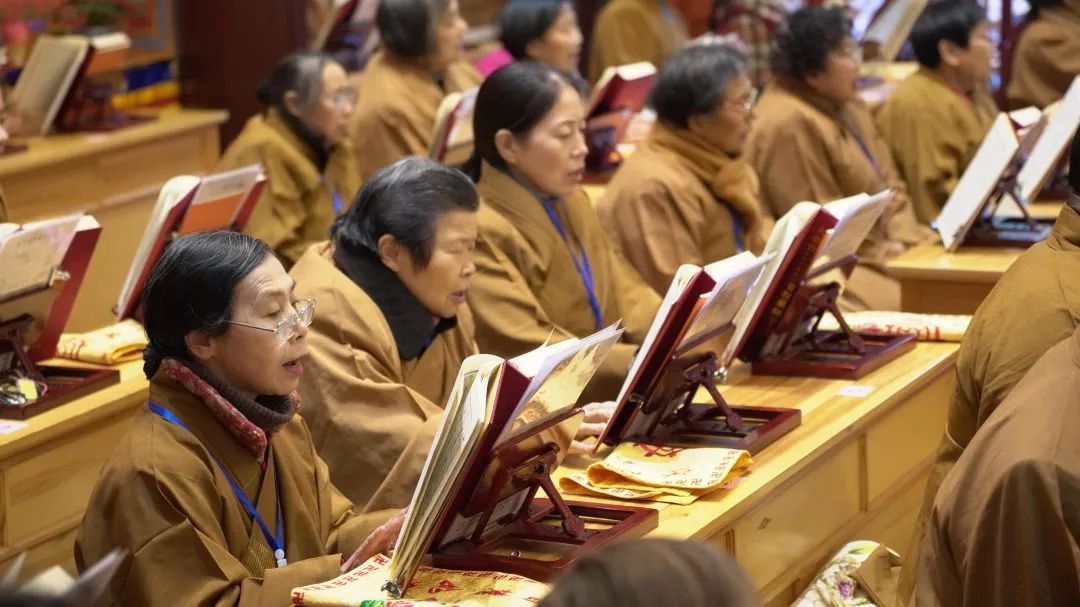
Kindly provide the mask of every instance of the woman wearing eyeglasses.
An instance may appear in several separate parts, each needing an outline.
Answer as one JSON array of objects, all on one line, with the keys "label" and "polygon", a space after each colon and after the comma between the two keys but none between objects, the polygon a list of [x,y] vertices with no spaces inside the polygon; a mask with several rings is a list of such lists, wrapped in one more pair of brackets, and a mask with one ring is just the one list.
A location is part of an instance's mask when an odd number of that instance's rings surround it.
[{"label": "woman wearing eyeglasses", "polygon": [[896,193],[859,250],[859,264],[848,282],[841,304],[847,309],[898,310],[900,304],[898,283],[884,272],[885,263],[909,247],[934,237],[931,230],[917,221],[910,198],[885,141],[881,137],[866,106],[857,98],[856,89],[860,63],[858,47],[851,33],[851,23],[842,8],[811,7],[796,11],[776,34],[771,64],[776,79],[765,89],[755,108],[755,122],[747,144],[746,157],[762,182],[761,197],[767,212],[777,219],[800,201],[826,202],[863,193],[871,194],[890,188]]},{"label": "woman wearing eyeglasses", "polygon": [[751,123],[751,110],[755,95],[742,54],[727,45],[699,42],[676,53],[662,67],[650,97],[659,120],[650,133],[614,175],[597,205],[598,214],[612,239],[632,265],[658,293],[665,293],[680,264],[704,265],[747,250],[760,254],[772,223],[759,209],[757,176],[741,156]]},{"label": "woman wearing eyeglasses", "polygon": [[296,298],[293,281],[265,244],[247,235],[208,231],[173,242],[153,269],[144,293],[144,321],[150,345],[145,354],[145,371],[150,381],[149,401],[102,469],[80,529],[76,545],[76,560],[81,570],[118,546],[130,554],[112,582],[110,605],[280,605],[294,587],[328,580],[389,546],[403,517],[386,511],[360,515],[330,481],[324,462],[317,456],[307,426],[298,415],[297,390],[307,354],[306,338],[316,303]]},{"label": "woman wearing eyeglasses", "polygon": [[286,265],[294,263],[310,245],[324,239],[333,220],[353,197],[361,184],[355,153],[348,138],[348,123],[356,102],[356,93],[341,66],[324,54],[307,52],[290,55],[277,66],[258,95],[268,107],[266,113],[252,117],[225,152],[217,169],[226,170],[257,163],[264,167],[268,180],[245,231],[269,244]]}]

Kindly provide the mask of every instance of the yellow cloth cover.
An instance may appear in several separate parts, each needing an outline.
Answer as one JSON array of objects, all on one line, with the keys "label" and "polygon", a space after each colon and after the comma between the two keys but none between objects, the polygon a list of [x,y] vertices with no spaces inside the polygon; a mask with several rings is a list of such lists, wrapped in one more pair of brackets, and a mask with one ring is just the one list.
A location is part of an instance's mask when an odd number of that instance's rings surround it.
[{"label": "yellow cloth cover", "polygon": [[[919,341],[953,342],[960,343],[972,318],[970,315],[921,314],[884,311],[845,312],[844,319],[853,330],[896,335],[914,334]],[[839,330],[839,325],[831,315],[825,315],[819,329],[831,331]]]},{"label": "yellow cloth cover", "polygon": [[560,490],[569,493],[654,501],[686,505],[717,489],[735,487],[735,481],[749,469],[752,459],[748,451],[722,448],[676,448],[624,443],[619,445],[603,461],[590,465],[585,472],[579,472],[559,479]]},{"label": "yellow cloth cover", "polygon": [[419,567],[402,600],[389,599],[380,588],[388,578],[389,557],[376,555],[355,570],[325,583],[295,588],[292,592],[292,606],[297,607],[393,607],[398,606],[421,607],[443,605],[452,605],[462,607],[514,607],[535,605],[548,591],[547,585],[521,576],[496,572],[454,571],[423,566]]},{"label": "yellow cloth cover", "polygon": [[130,318],[119,323],[81,334],[62,334],[57,349],[57,357],[97,364],[115,365],[140,359],[149,342],[141,324]]}]

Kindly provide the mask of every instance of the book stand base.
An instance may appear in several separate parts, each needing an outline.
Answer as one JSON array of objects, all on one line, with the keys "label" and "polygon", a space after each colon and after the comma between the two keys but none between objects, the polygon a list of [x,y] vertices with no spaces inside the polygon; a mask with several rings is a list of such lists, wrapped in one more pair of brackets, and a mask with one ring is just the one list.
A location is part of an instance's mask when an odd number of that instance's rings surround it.
[{"label": "book stand base", "polygon": [[[663,446],[698,447],[720,447],[745,450],[754,455],[801,424],[801,412],[797,409],[729,405],[719,391],[716,385],[720,373],[715,352],[675,358],[667,367],[662,385],[654,399],[640,408],[650,421],[644,433],[628,440]],[[712,403],[695,403],[694,398],[703,387],[712,399]]]},{"label": "book stand base", "polygon": [[[1027,248],[1046,239],[1051,231],[1055,218],[1036,218],[1031,216],[1028,210],[1028,202],[1020,192],[1015,170],[1011,169],[1010,173],[1000,180],[993,195],[993,201],[987,212],[982,213],[972,226],[962,244],[966,246],[974,246],[1016,248]],[[1009,217],[997,216],[996,212],[1006,195],[1012,196],[1021,212],[1021,217]]]},{"label": "book stand base", "polygon": [[45,389],[35,402],[21,406],[11,406],[0,404],[0,419],[25,419],[63,404],[109,385],[119,383],[119,371],[112,369],[96,369],[41,365],[35,364],[24,347],[24,335],[34,320],[30,315],[24,315],[0,324],[0,382],[8,372],[32,380]]},{"label": "book stand base", "polygon": [[[637,537],[657,527],[658,515],[654,509],[564,501],[550,476],[557,462],[558,447],[550,442],[542,447],[524,455],[501,458],[502,463],[486,499],[476,531],[471,537],[431,550],[433,565],[443,568],[507,572],[544,582],[549,581],[580,557],[620,537]],[[507,488],[527,492],[523,504],[507,522],[495,522],[495,513]],[[548,499],[535,498],[538,489],[543,489]],[[507,454],[516,451],[508,448]]]},{"label": "book stand base", "polygon": [[70,132],[109,132],[145,123],[154,120],[154,116],[130,115],[119,111],[112,105],[113,85],[107,82],[100,83],[84,77],[76,85],[57,122],[58,130]]}]

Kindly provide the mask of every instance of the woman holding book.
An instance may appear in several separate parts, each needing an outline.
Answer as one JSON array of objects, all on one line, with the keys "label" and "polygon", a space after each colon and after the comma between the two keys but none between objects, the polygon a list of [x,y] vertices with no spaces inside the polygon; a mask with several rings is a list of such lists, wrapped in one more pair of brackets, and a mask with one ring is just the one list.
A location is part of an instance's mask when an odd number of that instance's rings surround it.
[{"label": "woman holding book", "polygon": [[[321,312],[308,334],[311,353],[300,388],[312,434],[334,482],[355,503],[370,509],[408,505],[463,360],[477,351],[473,317],[464,300],[477,267],[474,263],[479,199],[469,178],[432,160],[408,157],[379,172],[361,191],[351,209],[336,222],[330,242],[312,247],[293,269],[298,297],[319,300]],[[604,422],[604,407],[589,406],[587,422]],[[586,423],[579,438],[602,429]]]},{"label": "woman holding book", "polygon": [[917,221],[910,198],[885,141],[878,132],[869,111],[856,97],[859,62],[850,22],[842,8],[811,7],[796,11],[776,35],[772,63],[775,81],[765,89],[755,109],[755,122],[747,144],[746,157],[762,182],[761,196],[765,210],[777,219],[800,201],[828,202],[862,193],[872,194],[888,188],[895,194],[859,251],[859,264],[846,287],[843,304],[850,309],[899,310],[899,284],[884,272],[885,263],[909,247],[934,237],[931,230]]},{"label": "woman holding book", "polygon": [[601,221],[626,258],[658,293],[665,293],[680,264],[706,265],[746,250],[761,253],[773,223],[761,211],[758,199],[759,184],[752,168],[740,157],[751,125],[751,109],[755,95],[741,54],[725,44],[702,43],[684,48],[667,61],[661,69],[651,94],[658,120],[648,136],[616,172],[597,205]]},{"label": "woman holding book", "polygon": [[324,462],[317,456],[307,426],[297,414],[298,401],[295,396],[307,354],[306,338],[315,302],[297,299],[293,281],[265,244],[249,236],[228,232],[204,232],[180,239],[168,248],[151,273],[144,296],[144,321],[150,344],[145,354],[145,372],[150,381],[149,401],[105,464],[90,499],[76,543],[76,561],[82,570],[118,546],[130,553],[113,580],[110,605],[257,605],[281,603],[296,586],[326,581],[377,552],[389,548],[403,517],[386,511],[360,515],[331,482]]},{"label": "woman holding book", "polygon": [[546,341],[585,336],[621,319],[626,328],[625,343],[616,344],[585,393],[592,399],[614,399],[661,300],[609,241],[582,187],[585,154],[584,125],[585,110],[578,79],[538,62],[518,62],[495,71],[479,90],[474,117],[475,150],[466,170],[474,180],[483,202],[478,215],[480,230],[476,259],[477,270],[467,297],[477,322],[477,340],[482,352],[510,357],[537,347]]},{"label": "woman holding book", "polygon": [[1075,77],[1080,75],[1080,0],[1031,0],[1031,10],[1016,43],[1009,71],[1007,98],[1009,108],[1014,109],[1032,105],[1043,108],[1062,98]]},{"label": "woman holding book", "polygon": [[473,66],[463,60],[464,36],[468,26],[459,13],[458,0],[383,0],[377,9],[376,22],[383,47],[373,55],[362,76],[359,101],[352,123],[352,132],[362,176],[367,180],[377,171],[409,155],[427,155],[433,134],[438,107],[446,95],[475,87],[483,79]]},{"label": "woman holding book", "polygon": [[502,8],[499,19],[500,40],[506,51],[518,61],[533,60],[542,62],[567,73],[577,73],[583,44],[583,36],[578,24],[577,16],[572,4],[562,0],[513,0]]},{"label": "woman holding book", "polygon": [[287,266],[293,264],[310,245],[323,239],[335,216],[342,211],[342,202],[351,200],[361,183],[354,151],[348,137],[348,122],[357,98],[341,66],[324,54],[307,52],[292,54],[277,65],[258,95],[268,107],[266,113],[251,118],[239,135],[225,151],[217,170],[233,169],[257,163],[264,167],[268,180],[245,231],[267,243]]}]

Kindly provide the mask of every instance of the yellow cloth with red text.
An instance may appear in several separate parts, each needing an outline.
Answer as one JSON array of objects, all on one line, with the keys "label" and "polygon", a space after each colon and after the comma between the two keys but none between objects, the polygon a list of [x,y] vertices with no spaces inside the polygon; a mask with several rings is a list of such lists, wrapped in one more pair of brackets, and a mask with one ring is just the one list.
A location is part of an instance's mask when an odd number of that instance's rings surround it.
[{"label": "yellow cloth with red text", "polygon": [[292,592],[292,606],[297,607],[415,607],[455,606],[466,607],[522,607],[536,605],[548,591],[548,585],[520,576],[495,572],[465,571],[448,570],[422,566],[418,568],[402,599],[391,599],[381,588],[388,578],[390,558],[383,555],[376,555],[351,572],[324,583],[295,588]]},{"label": "yellow cloth with red text", "polygon": [[692,503],[702,496],[721,488],[732,488],[752,464],[750,453],[744,450],[720,448],[680,448],[624,443],[619,445],[603,461],[590,465],[585,472],[578,472],[559,479],[560,492],[662,502],[684,505]]},{"label": "yellow cloth with red text", "polygon": [[[924,314],[889,311],[861,311],[844,313],[844,319],[853,330],[890,335],[915,335],[918,341],[954,342],[960,343],[971,321],[971,315]],[[831,331],[839,330],[839,323],[830,315],[826,315],[818,328]]]},{"label": "yellow cloth with red text", "polygon": [[115,365],[141,359],[143,352],[148,344],[147,336],[141,324],[134,320],[128,319],[119,323],[81,334],[62,334],[58,345],[56,356],[72,360],[105,365]]}]

